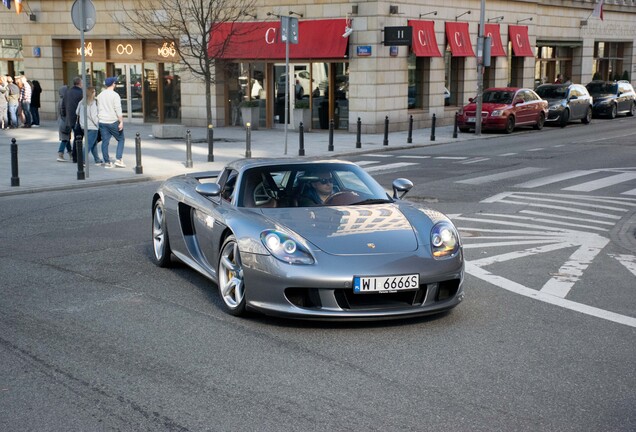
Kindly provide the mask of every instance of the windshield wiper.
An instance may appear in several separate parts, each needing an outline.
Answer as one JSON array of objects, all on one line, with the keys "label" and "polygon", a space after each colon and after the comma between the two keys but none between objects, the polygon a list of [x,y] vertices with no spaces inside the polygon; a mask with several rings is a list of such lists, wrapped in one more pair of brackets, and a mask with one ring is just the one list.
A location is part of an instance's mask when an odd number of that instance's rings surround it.
[{"label": "windshield wiper", "polygon": [[392,203],[393,201],[394,200],[386,199],[374,198],[371,198],[356,202],[351,205],[366,205],[373,204]]}]

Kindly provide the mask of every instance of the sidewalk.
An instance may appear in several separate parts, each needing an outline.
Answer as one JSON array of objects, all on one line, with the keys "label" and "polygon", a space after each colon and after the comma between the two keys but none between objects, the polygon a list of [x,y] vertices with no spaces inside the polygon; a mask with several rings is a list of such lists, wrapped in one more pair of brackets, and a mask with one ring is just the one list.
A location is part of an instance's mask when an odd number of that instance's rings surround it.
[{"label": "sidewalk", "polygon": [[[44,121],[39,128],[0,130],[0,196],[112,184],[165,179],[172,176],[185,173],[221,169],[229,161],[245,157],[246,147],[246,130],[242,127],[223,127],[214,129],[214,162],[208,162],[207,127],[191,127],[193,168],[186,168],[186,139],[159,139],[152,136],[152,124],[127,124],[126,129],[126,143],[123,160],[128,167],[107,169],[93,163],[90,156],[84,180],[77,180],[77,164],[56,162],[59,139],[55,121]],[[334,151],[329,151],[329,132],[323,130],[304,133],[305,157],[327,157],[401,149],[477,139],[474,134],[458,133],[458,138],[452,138],[453,126],[436,127],[435,141],[430,140],[430,129],[413,130],[411,145],[407,143],[408,132],[390,132],[388,146],[383,145],[384,134],[368,134],[361,137],[361,149],[356,148],[356,133],[335,131],[333,141]],[[287,154],[285,154],[285,134],[283,129],[260,129],[251,131],[251,157],[297,157],[299,149],[299,133],[289,128],[287,135]],[[11,142],[14,137],[18,146],[18,170],[19,186],[12,186]],[[136,174],[135,137],[138,132],[141,139],[141,164],[144,174]],[[113,161],[117,142],[111,138],[109,152]]]}]

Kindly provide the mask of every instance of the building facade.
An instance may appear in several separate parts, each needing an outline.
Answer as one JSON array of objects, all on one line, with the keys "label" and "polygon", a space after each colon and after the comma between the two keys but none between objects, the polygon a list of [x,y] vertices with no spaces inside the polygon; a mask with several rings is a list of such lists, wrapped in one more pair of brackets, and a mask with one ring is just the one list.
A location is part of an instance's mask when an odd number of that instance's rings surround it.
[{"label": "building facade", "polygon": [[[406,130],[412,116],[414,127],[429,127],[434,114],[438,124],[452,124],[456,110],[477,94],[478,75],[480,0],[411,1],[262,0],[239,22],[212,35],[209,53],[216,58],[212,94],[213,121],[216,126],[242,125],[241,105],[248,101],[258,107],[258,128],[282,127],[286,118],[291,125],[300,115],[295,106],[308,105],[311,119],[305,129],[326,130],[332,125],[335,129],[355,131],[359,118],[363,133],[381,133],[388,118],[391,130]],[[584,85],[593,79],[625,80],[636,83],[636,0],[605,0],[601,18],[592,13],[599,0],[485,0],[484,34],[490,37],[490,65],[483,69],[484,88],[496,86],[535,87],[539,82],[553,82],[558,76]],[[135,39],[116,23],[123,18],[119,4],[95,0],[96,24],[85,35],[85,62],[88,84],[101,88],[105,76],[118,76],[117,91],[121,93],[126,117],[133,122],[176,123],[202,127],[206,122],[204,85],[179,64],[176,52],[179,40]],[[71,19],[72,0],[24,1],[22,15],[0,5],[0,73],[15,75],[24,72],[29,79],[37,79],[43,88],[41,118],[54,118],[58,88],[81,73],[81,38]],[[281,39],[281,16],[296,18],[298,43],[289,43],[289,52]]]}]

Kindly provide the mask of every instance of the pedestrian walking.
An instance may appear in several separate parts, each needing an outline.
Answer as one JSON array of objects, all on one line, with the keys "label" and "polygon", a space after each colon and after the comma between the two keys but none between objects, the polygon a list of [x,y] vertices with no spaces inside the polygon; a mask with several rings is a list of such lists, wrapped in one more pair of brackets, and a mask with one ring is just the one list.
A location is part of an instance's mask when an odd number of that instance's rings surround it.
[{"label": "pedestrian walking", "polygon": [[[100,159],[97,146],[99,131],[99,127],[98,108],[96,98],[96,88],[91,86],[86,89],[86,102],[82,99],[78,105],[76,113],[79,119],[80,127],[86,125],[87,129],[87,154],[90,152],[93,156],[95,164],[101,164],[104,162]],[[84,116],[84,106],[86,106],[86,119]]]},{"label": "pedestrian walking", "polygon": [[40,127],[40,121],[39,110],[41,106],[41,97],[42,89],[40,83],[36,80],[32,80],[32,86],[31,103],[30,108],[32,119],[32,127]]},{"label": "pedestrian walking", "polygon": [[24,128],[31,128],[32,124],[32,119],[30,106],[31,104],[31,100],[32,90],[30,85],[27,80],[26,76],[22,75],[18,77],[20,84],[19,104],[22,114],[24,117]]},{"label": "pedestrian walking", "polygon": [[[117,79],[116,77],[108,77],[105,81],[105,87],[97,98],[99,125],[102,138],[102,154],[105,168],[111,168],[114,166],[118,168],[125,168],[126,166],[123,161],[123,153],[125,141],[121,97],[114,90]],[[116,159],[114,165],[110,160],[108,149],[111,136],[117,140]]]},{"label": "pedestrian walking", "polygon": [[75,130],[75,126],[77,122],[77,115],[76,113],[78,104],[83,97],[82,84],[83,86],[82,78],[78,76],[73,79],[73,86],[67,90],[63,98],[62,111],[63,116],[66,120],[67,126],[73,131],[72,150],[72,158],[74,163],[77,163],[77,157],[75,145],[75,142],[77,138]]},{"label": "pedestrian walking", "polygon": [[58,153],[57,162],[64,162],[68,161],[64,157],[64,150],[66,149],[69,156],[69,161],[72,157],[72,149],[70,143],[70,129],[67,125],[66,119],[63,114],[63,99],[68,89],[66,84],[59,89],[59,99],[56,112],[57,116],[58,132],[60,143],[58,149]]}]

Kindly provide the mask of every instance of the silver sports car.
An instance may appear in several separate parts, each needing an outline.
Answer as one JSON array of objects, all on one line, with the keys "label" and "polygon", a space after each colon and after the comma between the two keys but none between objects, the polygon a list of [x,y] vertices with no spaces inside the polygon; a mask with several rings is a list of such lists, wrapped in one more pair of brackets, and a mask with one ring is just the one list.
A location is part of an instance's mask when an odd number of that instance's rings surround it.
[{"label": "silver sports car", "polygon": [[417,316],[451,310],[463,299],[464,258],[460,239],[456,228],[445,214],[401,199],[414,185],[407,179],[398,179],[393,182],[393,195],[388,194],[373,178],[357,165],[345,161],[294,159],[246,159],[232,162],[220,172],[193,173],[169,178],[159,188],[152,198],[152,235],[154,259],[160,267],[169,266],[173,255],[217,284],[224,309],[236,317],[252,310],[271,315],[324,320],[367,320]]}]

